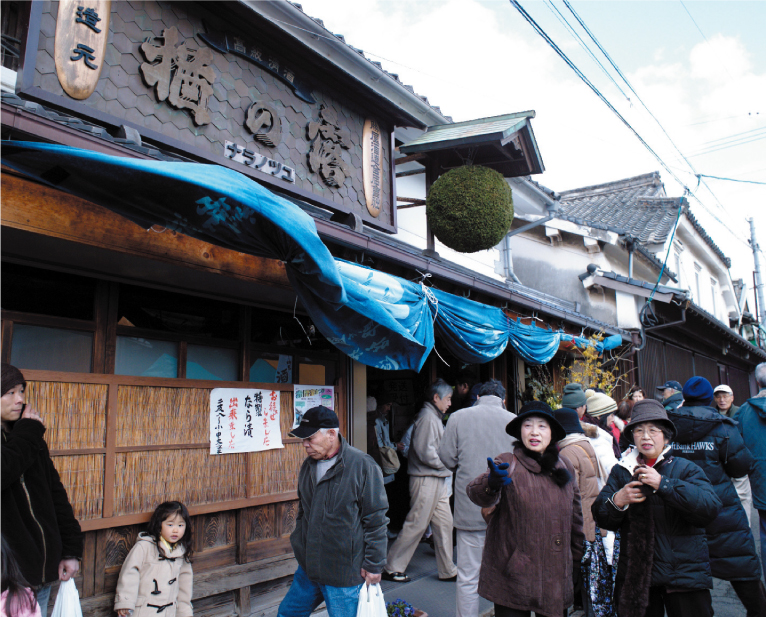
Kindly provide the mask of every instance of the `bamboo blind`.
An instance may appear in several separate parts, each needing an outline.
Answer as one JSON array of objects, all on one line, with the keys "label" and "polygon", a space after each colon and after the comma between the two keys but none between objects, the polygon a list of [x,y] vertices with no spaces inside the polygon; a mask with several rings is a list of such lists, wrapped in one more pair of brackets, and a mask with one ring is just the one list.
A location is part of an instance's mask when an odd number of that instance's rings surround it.
[{"label": "bamboo blind", "polygon": [[180,500],[188,506],[229,501],[246,497],[245,483],[246,477],[246,454],[233,454],[210,456],[208,449],[195,449],[173,450],[161,450],[118,453],[116,457],[115,496],[115,515],[152,511],[160,503],[167,500]]},{"label": "bamboo blind", "polygon": [[173,388],[165,387],[131,386],[118,386],[117,446],[138,446],[204,443],[209,441],[210,430],[209,423],[210,389]]},{"label": "bamboo blind", "polygon": [[99,454],[55,457],[55,466],[65,487],[76,517],[80,520],[88,520],[98,518],[102,515],[104,483],[104,455]]},{"label": "bamboo blind", "polygon": [[298,474],[301,465],[306,457],[305,451],[300,443],[286,443],[283,449],[279,449],[250,453],[250,474],[248,479],[250,486],[250,494],[254,496],[282,493],[296,490]]},{"label": "bamboo blind", "polygon": [[104,384],[89,384],[29,381],[27,386],[26,395],[26,402],[39,412],[47,428],[45,438],[51,450],[61,450],[105,447],[105,431],[106,409],[108,386]]}]

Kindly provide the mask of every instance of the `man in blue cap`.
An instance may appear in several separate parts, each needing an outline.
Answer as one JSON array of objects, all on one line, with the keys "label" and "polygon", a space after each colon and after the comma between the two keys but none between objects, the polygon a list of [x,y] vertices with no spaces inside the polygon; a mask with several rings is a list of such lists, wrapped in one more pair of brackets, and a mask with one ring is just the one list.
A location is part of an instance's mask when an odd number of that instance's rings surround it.
[{"label": "man in blue cap", "polygon": [[300,469],[298,481],[299,508],[295,528],[289,539],[299,565],[289,590],[279,607],[278,617],[308,617],[324,600],[330,615],[356,615],[361,584],[378,584],[386,559],[387,537],[386,533],[388,504],[380,468],[370,456],[353,447],[340,435],[338,418],[334,411],[324,406],[318,406],[308,410],[297,427],[290,434],[301,439],[308,456]]},{"label": "man in blue cap", "polygon": [[664,384],[657,387],[656,390],[661,393],[662,397],[661,403],[667,412],[674,410],[683,402],[684,398],[682,392],[683,386],[677,381],[669,380]]}]

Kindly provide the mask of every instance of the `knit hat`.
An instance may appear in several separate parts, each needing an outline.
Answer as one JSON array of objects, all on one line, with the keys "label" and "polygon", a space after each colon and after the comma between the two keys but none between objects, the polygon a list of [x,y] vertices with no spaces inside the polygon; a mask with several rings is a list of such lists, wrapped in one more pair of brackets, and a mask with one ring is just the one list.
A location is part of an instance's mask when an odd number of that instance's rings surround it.
[{"label": "knit hat", "polygon": [[530,417],[539,417],[545,419],[549,424],[551,428],[551,443],[558,442],[566,436],[566,432],[554,415],[552,410],[546,403],[539,401],[532,401],[523,405],[517,417],[506,426],[506,432],[517,440],[521,440],[521,426],[524,420]]},{"label": "knit hat", "polygon": [[1,376],[2,391],[0,396],[4,395],[17,385],[22,384],[26,389],[26,381],[22,373],[15,367],[9,364],[2,363]]},{"label": "knit hat", "polygon": [[577,383],[570,383],[565,386],[563,390],[563,395],[561,403],[564,408],[576,409],[586,404],[586,397],[583,391],[581,384]]},{"label": "knit hat", "polygon": [[626,439],[630,444],[634,443],[632,431],[633,427],[641,423],[650,422],[663,425],[670,429],[672,433],[671,441],[674,439],[677,433],[675,425],[668,417],[667,413],[661,403],[653,399],[644,399],[635,403],[632,413],[630,422],[625,427],[623,433]]},{"label": "knit hat", "polygon": [[685,406],[712,406],[714,395],[713,389],[709,381],[705,377],[695,376],[686,381],[683,387],[683,396]]},{"label": "knit hat", "polygon": [[563,428],[567,435],[575,433],[583,434],[584,431],[581,425],[576,411],[565,407],[563,407],[554,411],[554,416]]},{"label": "knit hat", "polygon": [[592,391],[588,391],[593,393],[589,395],[586,403],[587,407],[587,413],[594,417],[599,417],[606,414],[615,412],[617,409],[617,404],[613,399],[604,393]]}]

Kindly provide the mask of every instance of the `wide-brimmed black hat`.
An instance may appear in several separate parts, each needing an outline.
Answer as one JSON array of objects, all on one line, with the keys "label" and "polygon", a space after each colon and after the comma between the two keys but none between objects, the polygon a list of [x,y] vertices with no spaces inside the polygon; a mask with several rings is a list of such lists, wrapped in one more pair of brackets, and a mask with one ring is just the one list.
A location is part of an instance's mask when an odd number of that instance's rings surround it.
[{"label": "wide-brimmed black hat", "polygon": [[322,428],[339,428],[339,421],[335,412],[331,409],[320,405],[307,410],[304,414],[298,427],[292,430],[289,434],[300,439],[306,439],[310,437]]},{"label": "wide-brimmed black hat", "polygon": [[532,401],[523,405],[517,417],[506,426],[506,432],[516,439],[521,440],[521,426],[524,420],[530,417],[539,417],[544,419],[550,424],[552,437],[551,442],[558,442],[566,436],[566,432],[554,415],[552,409],[546,403],[539,401]]},{"label": "wide-brimmed black hat", "polygon": [[666,411],[662,404],[653,399],[644,399],[635,403],[632,410],[630,423],[626,425],[623,432],[628,442],[634,446],[634,441],[632,432],[632,428],[639,424],[646,422],[651,422],[666,426],[672,433],[671,441],[674,439],[677,433],[674,423],[669,419]]},{"label": "wide-brimmed black hat", "polygon": [[580,423],[579,416],[575,410],[567,407],[563,407],[553,412],[554,416],[558,421],[567,435],[578,433],[582,434],[584,431]]}]

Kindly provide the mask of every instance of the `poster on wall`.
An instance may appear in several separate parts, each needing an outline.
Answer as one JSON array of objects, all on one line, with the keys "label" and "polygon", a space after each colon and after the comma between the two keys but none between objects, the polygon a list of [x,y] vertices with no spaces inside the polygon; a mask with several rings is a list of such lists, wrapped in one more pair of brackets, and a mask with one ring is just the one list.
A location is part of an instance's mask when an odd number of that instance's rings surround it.
[{"label": "poster on wall", "polygon": [[210,454],[216,455],[221,454],[251,452],[283,448],[280,426],[280,391],[251,389],[217,388],[211,391],[210,400]]},{"label": "poster on wall", "polygon": [[298,427],[305,412],[310,409],[317,406],[322,405],[334,410],[334,386],[300,385],[296,384],[294,387],[294,422],[292,428],[294,429]]}]

